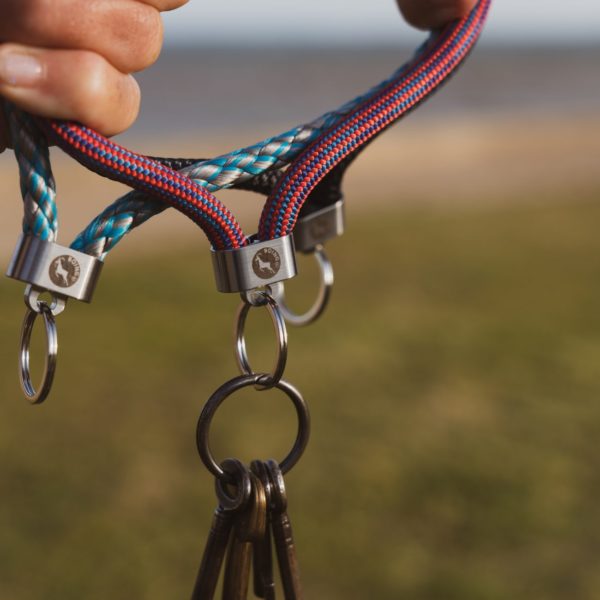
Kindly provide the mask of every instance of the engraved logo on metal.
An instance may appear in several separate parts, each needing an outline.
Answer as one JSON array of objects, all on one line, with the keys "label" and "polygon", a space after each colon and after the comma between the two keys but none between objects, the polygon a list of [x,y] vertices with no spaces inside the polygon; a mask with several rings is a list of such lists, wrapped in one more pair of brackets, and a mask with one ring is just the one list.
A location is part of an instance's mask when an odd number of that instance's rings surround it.
[{"label": "engraved logo on metal", "polygon": [[268,247],[262,249],[256,253],[252,261],[252,264],[254,272],[258,277],[265,280],[274,277],[279,272],[281,264],[281,260],[278,252],[272,248]]},{"label": "engraved logo on metal", "polygon": [[52,282],[59,287],[66,288],[73,286],[79,279],[80,275],[80,266],[77,260],[73,256],[63,255],[54,259],[50,265],[49,270],[49,276]]},{"label": "engraved logo on metal", "polygon": [[334,231],[332,224],[330,220],[325,218],[316,219],[310,223],[309,230],[312,237],[317,240],[324,239],[333,235]]}]

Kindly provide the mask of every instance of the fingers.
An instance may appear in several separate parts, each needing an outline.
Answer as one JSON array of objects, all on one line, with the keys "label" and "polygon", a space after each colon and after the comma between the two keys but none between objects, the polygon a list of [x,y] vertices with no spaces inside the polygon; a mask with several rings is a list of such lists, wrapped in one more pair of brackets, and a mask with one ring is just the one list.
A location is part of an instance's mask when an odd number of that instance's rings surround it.
[{"label": "fingers", "polygon": [[407,21],[412,25],[418,28],[425,29],[432,29],[440,27],[456,19],[466,16],[475,5],[477,0],[397,0],[401,11]]},{"label": "fingers", "polygon": [[104,56],[115,68],[126,73],[140,70],[152,64],[158,56],[162,45],[163,31],[159,8],[171,9],[186,2],[182,0],[151,0],[144,2],[132,0],[28,0],[0,0],[0,39],[35,47],[88,50]]},{"label": "fingers", "polygon": [[173,10],[187,4],[189,0],[141,0],[144,2],[153,6],[158,10],[162,12],[167,11]]},{"label": "fingers", "polygon": [[127,129],[136,118],[140,103],[140,90],[132,76],[123,74],[98,54],[83,50],[53,50],[37,49],[14,44],[1,44],[0,49],[0,95],[14,102],[27,111],[43,116],[80,121],[106,135],[113,135]]}]

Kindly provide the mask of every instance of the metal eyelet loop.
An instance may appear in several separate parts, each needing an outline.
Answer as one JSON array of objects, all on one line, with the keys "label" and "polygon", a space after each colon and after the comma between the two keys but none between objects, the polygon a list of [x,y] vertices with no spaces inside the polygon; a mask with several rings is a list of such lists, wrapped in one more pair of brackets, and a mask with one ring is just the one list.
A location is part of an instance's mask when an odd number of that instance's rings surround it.
[{"label": "metal eyelet loop", "polygon": [[283,286],[279,288],[282,292],[276,297],[282,313],[287,323],[296,326],[306,326],[316,321],[324,312],[329,302],[334,282],[334,272],[332,264],[325,252],[323,246],[317,245],[312,253],[318,265],[320,272],[320,286],[317,298],[310,309],[303,314],[298,314],[289,309],[285,301]]},{"label": "metal eyelet loop", "polygon": [[[198,422],[196,435],[198,451],[205,466],[218,479],[227,479],[228,475],[215,459],[211,451],[209,438],[211,423],[219,407],[230,395],[243,388],[258,385],[264,375],[256,374],[239,376],[223,384],[209,399],[203,409]],[[294,405],[298,419],[298,432],[293,446],[288,454],[280,464],[282,473],[285,474],[291,470],[300,459],[308,443],[310,432],[310,416],[307,404],[298,390],[290,384],[282,380],[272,386],[284,392]]]},{"label": "metal eyelet loop", "polygon": [[[27,309],[39,313],[40,311],[40,305],[43,303],[48,306],[53,316],[58,316],[65,310],[67,301],[66,297],[59,296],[42,288],[33,285],[29,285],[25,287],[24,295],[24,299]],[[51,303],[49,304],[40,300],[40,294],[49,293],[51,297]]]},{"label": "metal eyelet loop", "polygon": [[277,342],[277,354],[274,366],[270,374],[260,374],[256,382],[257,389],[266,389],[276,386],[281,379],[285,370],[287,359],[288,340],[286,324],[279,306],[277,302],[269,292],[270,291],[254,291],[251,296],[247,293],[242,295],[243,301],[238,311],[235,329],[235,355],[238,366],[243,375],[255,375],[248,358],[245,336],[246,319],[251,308],[263,306],[268,310],[275,329]]}]

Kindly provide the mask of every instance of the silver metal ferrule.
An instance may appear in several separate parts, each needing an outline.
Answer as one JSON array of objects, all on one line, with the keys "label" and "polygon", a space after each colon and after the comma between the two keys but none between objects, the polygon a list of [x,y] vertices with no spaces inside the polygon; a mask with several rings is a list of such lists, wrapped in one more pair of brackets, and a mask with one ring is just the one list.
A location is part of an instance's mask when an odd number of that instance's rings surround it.
[{"label": "silver metal ferrule", "polygon": [[303,253],[310,253],[318,246],[343,234],[345,229],[345,221],[344,200],[342,199],[333,204],[314,212],[298,220],[294,232],[294,238],[296,250]]},{"label": "silver metal ferrule", "polygon": [[227,293],[248,291],[293,278],[297,273],[293,236],[289,235],[284,237],[264,242],[251,242],[248,246],[238,249],[217,251],[211,250],[214,272],[218,291]]},{"label": "silver metal ferrule", "polygon": [[94,257],[51,242],[43,241],[32,235],[21,235],[8,268],[7,276],[51,292],[61,297],[72,298],[86,302],[90,302],[103,265],[102,261]]}]

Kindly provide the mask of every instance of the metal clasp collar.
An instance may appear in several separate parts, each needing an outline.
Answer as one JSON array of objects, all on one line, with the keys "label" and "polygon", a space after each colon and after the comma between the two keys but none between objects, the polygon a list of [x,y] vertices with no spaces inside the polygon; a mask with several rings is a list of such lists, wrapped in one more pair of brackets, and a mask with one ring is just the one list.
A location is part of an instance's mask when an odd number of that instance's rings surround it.
[{"label": "metal clasp collar", "polygon": [[314,252],[317,247],[321,247],[326,242],[341,236],[345,230],[345,219],[344,200],[340,199],[335,203],[315,211],[299,219],[294,230],[294,239],[296,251],[308,254]]},{"label": "metal clasp collar", "polygon": [[236,292],[245,292],[280,282],[295,277],[297,272],[294,243],[292,234],[284,237],[263,242],[254,241],[250,238],[250,244],[242,248],[231,250],[211,251],[216,283],[218,291],[227,293]]},{"label": "metal clasp collar", "polygon": [[21,235],[18,242],[7,272],[8,277],[30,284],[35,287],[65,298],[72,298],[89,303],[92,298],[103,264],[99,259],[52,242],[48,242],[31,235]]},{"label": "metal clasp collar", "polygon": [[[51,391],[56,366],[58,347],[58,339],[55,317],[64,310],[68,297],[90,303],[103,265],[102,261],[91,256],[30,235],[21,235],[9,266],[7,276],[29,284],[25,291],[25,303],[27,308],[21,332],[19,359],[19,372],[21,386],[28,400],[35,404],[43,402]],[[38,388],[33,385],[30,369],[30,347],[33,328],[38,316],[43,318],[47,341],[44,372]],[[49,292],[52,299],[50,303],[40,299],[40,295]]]}]

